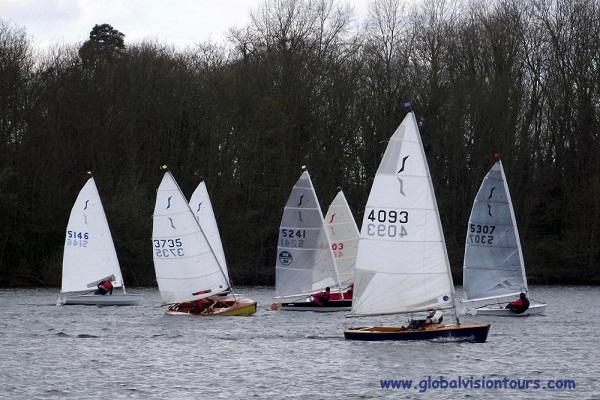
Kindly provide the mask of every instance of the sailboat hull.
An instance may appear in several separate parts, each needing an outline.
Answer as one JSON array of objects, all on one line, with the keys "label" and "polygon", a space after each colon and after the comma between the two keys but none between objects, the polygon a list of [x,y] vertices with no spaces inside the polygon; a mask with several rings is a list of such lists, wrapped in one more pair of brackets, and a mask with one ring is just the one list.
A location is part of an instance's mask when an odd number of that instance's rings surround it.
[{"label": "sailboat hull", "polygon": [[169,315],[178,315],[201,316],[207,317],[216,316],[248,316],[257,312],[257,302],[247,298],[238,298],[236,301],[220,300],[220,302],[227,303],[227,307],[217,307],[197,313],[192,312],[184,307],[180,305],[167,309],[166,314]]},{"label": "sailboat hull", "polygon": [[424,328],[416,329],[408,329],[403,326],[398,327],[388,326],[351,328],[344,331],[344,337],[349,340],[374,341],[385,341],[434,340],[482,343],[486,341],[491,324],[484,324],[466,323],[464,324],[435,324]]},{"label": "sailboat hull", "polygon": [[490,305],[481,307],[476,309],[475,315],[493,316],[516,317],[522,317],[536,315],[545,315],[546,307],[548,305],[541,303],[534,303],[536,304],[531,304],[529,308],[524,312],[520,314],[514,313],[510,309],[506,309],[504,305]]},{"label": "sailboat hull", "polygon": [[277,303],[272,305],[271,309],[278,309],[286,311],[306,311],[323,312],[327,312],[350,311],[352,306],[352,300],[343,300],[331,301],[324,305],[319,305],[311,301],[296,302],[284,303]]},{"label": "sailboat hull", "polygon": [[142,296],[136,294],[124,293],[108,295],[85,294],[81,295],[60,295],[56,305],[85,305],[108,306],[134,306],[141,305],[142,301]]}]

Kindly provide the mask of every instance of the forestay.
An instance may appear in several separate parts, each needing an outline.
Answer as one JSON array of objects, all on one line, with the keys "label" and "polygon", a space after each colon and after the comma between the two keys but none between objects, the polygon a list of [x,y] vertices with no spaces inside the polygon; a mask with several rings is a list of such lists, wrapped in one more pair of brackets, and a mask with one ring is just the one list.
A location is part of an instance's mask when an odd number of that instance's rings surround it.
[{"label": "forestay", "polygon": [[325,220],[332,249],[335,259],[338,276],[342,285],[347,285],[352,282],[354,274],[354,269],[358,247],[359,233],[353,216],[349,206],[342,190],[340,190],[330,205],[326,215]]},{"label": "forestay", "polygon": [[334,257],[329,244],[329,240],[325,228],[321,209],[314,190],[308,171],[304,171],[294,186],[284,209],[279,231],[276,267],[276,291],[277,297],[287,297],[305,295],[330,287],[339,286],[339,279],[336,274]]},{"label": "forestay", "polygon": [[179,303],[207,297],[225,291],[229,289],[228,279],[220,267],[219,263],[198,223],[194,214],[171,173],[167,170],[158,189],[153,218],[153,257],[157,281],[163,304]]},{"label": "forestay", "polygon": [[202,180],[193,193],[190,199],[189,206],[195,214],[198,222],[208,241],[222,269],[226,276],[229,276],[224,252],[215,216],[205,182]]},{"label": "forestay", "polygon": [[64,248],[61,293],[90,291],[88,284],[114,274],[114,287],[123,287],[123,281],[118,260],[109,227],[94,179],[90,177],[79,194],[71,211],[67,228]]},{"label": "forestay", "polygon": [[367,315],[401,313],[454,307],[454,291],[442,229],[431,179],[417,124],[413,113],[408,113],[390,140],[376,174],[364,213],[355,271],[354,297],[352,315]]},{"label": "forestay", "polygon": [[527,284],[522,253],[516,221],[502,164],[499,159],[486,175],[476,196],[469,220],[466,238],[463,272],[463,284],[467,300],[474,300],[518,295],[522,291],[527,291]]}]

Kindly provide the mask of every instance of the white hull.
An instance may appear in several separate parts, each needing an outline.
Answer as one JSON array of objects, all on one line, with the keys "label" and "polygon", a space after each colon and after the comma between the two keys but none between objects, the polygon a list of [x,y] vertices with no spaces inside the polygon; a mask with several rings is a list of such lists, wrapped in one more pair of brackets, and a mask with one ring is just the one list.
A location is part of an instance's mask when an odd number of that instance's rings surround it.
[{"label": "white hull", "polygon": [[524,313],[518,314],[515,313],[510,310],[505,308],[505,305],[491,305],[480,307],[475,310],[475,315],[495,316],[516,317],[523,317],[533,315],[545,315],[546,308],[546,304],[540,303],[531,304],[531,305]]},{"label": "white hull", "polygon": [[142,296],[135,294],[115,293],[111,295],[94,295],[96,294],[71,295],[61,294],[57,302],[57,305],[90,305],[113,306],[132,306],[141,305],[142,300]]}]

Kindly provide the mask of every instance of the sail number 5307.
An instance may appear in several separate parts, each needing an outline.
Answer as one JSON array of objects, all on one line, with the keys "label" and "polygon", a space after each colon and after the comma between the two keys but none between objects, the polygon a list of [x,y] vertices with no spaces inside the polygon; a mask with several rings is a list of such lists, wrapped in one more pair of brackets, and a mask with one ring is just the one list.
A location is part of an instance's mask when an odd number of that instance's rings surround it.
[{"label": "sail number 5307", "polygon": [[373,209],[368,213],[367,218],[370,221],[367,225],[367,236],[392,237],[398,237],[402,238],[408,235],[408,232],[403,224],[407,224],[409,215],[407,211],[385,210],[377,210]]},{"label": "sail number 5307", "polygon": [[493,234],[496,228],[494,225],[490,225],[470,224],[469,229],[469,238],[471,243],[481,244],[486,245],[492,245],[494,238]]}]

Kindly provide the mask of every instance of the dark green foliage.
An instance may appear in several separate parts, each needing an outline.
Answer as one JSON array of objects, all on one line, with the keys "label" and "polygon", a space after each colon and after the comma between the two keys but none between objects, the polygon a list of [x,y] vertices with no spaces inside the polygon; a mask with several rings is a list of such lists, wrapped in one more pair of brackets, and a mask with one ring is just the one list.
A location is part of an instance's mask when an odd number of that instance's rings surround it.
[{"label": "dark green foliage", "polygon": [[184,52],[154,43],[125,44],[123,34],[107,24],[96,25],[81,48],[62,48],[36,61],[24,32],[0,22],[0,285],[57,285],[60,281],[62,247],[69,212],[88,170],[93,170],[128,285],[154,285],[150,236],[155,192],[161,177],[159,166],[167,163],[188,197],[203,176],[210,192],[234,284],[273,284],[278,227],[284,204],[303,164],[308,166],[324,210],[335,194],[336,186],[342,185],[359,225],[372,180],[388,140],[406,113],[402,102],[412,100],[426,148],[455,277],[460,281],[466,223],[474,196],[496,150],[502,155],[512,194],[531,281],[541,283],[599,283],[596,271],[600,261],[600,26],[598,0],[547,0],[450,3],[434,0],[414,9],[403,9],[399,0],[374,0],[367,28],[354,34],[348,10],[331,2],[267,1],[254,13],[248,27],[231,32],[231,49],[205,44]]}]

